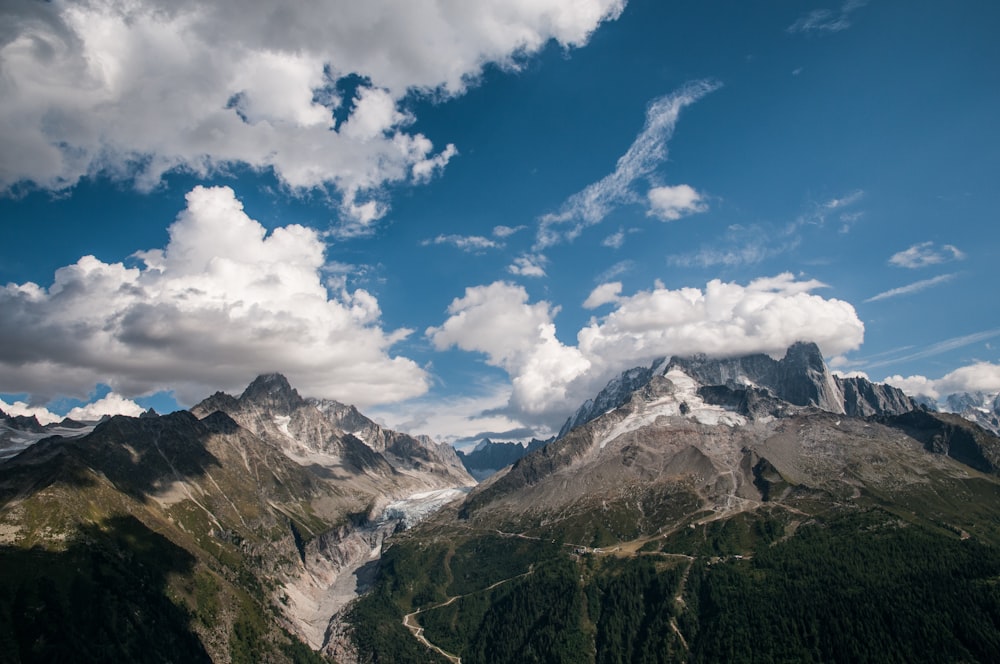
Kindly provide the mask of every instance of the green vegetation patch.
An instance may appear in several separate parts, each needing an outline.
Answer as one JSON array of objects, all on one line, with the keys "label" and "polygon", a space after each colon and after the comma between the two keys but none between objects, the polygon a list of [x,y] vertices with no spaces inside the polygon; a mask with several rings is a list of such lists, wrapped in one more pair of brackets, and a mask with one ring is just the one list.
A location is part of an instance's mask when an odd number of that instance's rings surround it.
[{"label": "green vegetation patch", "polygon": [[711,565],[698,564],[689,575],[685,597],[688,609],[679,622],[691,647],[691,662],[760,662],[783,661],[810,662],[917,662],[996,661],[1000,648],[1000,595],[996,581],[1000,572],[1000,551],[993,547],[904,524],[882,511],[841,516],[825,524],[804,524],[791,539],[756,551],[752,560],[731,560]]}]

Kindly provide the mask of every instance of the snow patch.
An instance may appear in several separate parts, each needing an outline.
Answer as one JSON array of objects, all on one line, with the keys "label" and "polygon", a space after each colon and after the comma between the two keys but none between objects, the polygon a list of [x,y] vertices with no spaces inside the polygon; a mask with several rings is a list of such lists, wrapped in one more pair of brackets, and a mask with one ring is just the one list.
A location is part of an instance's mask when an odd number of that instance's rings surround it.
[{"label": "snow patch", "polygon": [[282,433],[290,438],[293,437],[289,430],[289,426],[291,418],[289,415],[276,415],[272,418],[275,424]]},{"label": "snow patch", "polygon": [[746,424],[746,418],[721,406],[706,403],[697,393],[698,383],[680,369],[674,368],[663,375],[674,385],[674,392],[640,405],[636,411],[614,426],[601,440],[599,445],[602,449],[610,442],[623,435],[647,426],[654,425],[659,419],[668,417],[689,419],[705,425],[716,426],[723,425],[733,427]]}]

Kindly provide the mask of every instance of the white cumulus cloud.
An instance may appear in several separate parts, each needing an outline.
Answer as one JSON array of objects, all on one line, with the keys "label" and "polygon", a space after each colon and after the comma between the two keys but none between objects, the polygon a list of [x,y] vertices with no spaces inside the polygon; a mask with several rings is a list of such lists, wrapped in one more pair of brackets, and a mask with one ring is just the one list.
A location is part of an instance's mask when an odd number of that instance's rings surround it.
[{"label": "white cumulus cloud", "polygon": [[60,422],[66,417],[78,421],[96,421],[107,415],[124,415],[132,417],[136,417],[143,413],[144,409],[133,401],[112,392],[99,399],[85,405],[72,408],[66,415],[59,415],[43,407],[33,407],[23,402],[19,401],[9,404],[0,399],[0,409],[9,415],[15,415],[34,416],[42,425]]},{"label": "white cumulus cloud", "polygon": [[609,282],[597,286],[589,295],[583,303],[583,307],[589,309],[593,309],[609,303],[618,302],[622,288],[622,282]]},{"label": "white cumulus cloud", "polygon": [[8,415],[13,416],[35,417],[40,424],[44,425],[54,423],[61,421],[64,418],[55,414],[43,407],[34,407],[22,401],[15,401],[9,404],[0,398],[0,409]]},{"label": "white cumulus cloud", "polygon": [[136,253],[137,267],[106,263],[90,255],[58,270],[47,289],[34,283],[8,284],[0,293],[0,392],[29,392],[39,398],[60,395],[83,397],[100,382],[127,398],[172,388],[182,402],[190,403],[218,389],[240,391],[258,372],[281,371],[305,394],[328,397],[363,406],[416,396],[427,390],[426,373],[409,359],[391,356],[388,349],[411,332],[407,330],[383,331],[377,299],[362,289],[331,294],[322,283],[325,247],[315,230],[292,224],[269,232],[246,214],[230,188],[196,188],[187,195],[187,205],[170,228],[167,247]]},{"label": "white cumulus cloud", "polygon": [[605,284],[592,291],[587,303],[594,305],[615,302],[614,310],[578,331],[576,347],[558,341],[554,320],[558,310],[546,301],[531,304],[524,287],[502,282],[466,289],[465,296],[454,301],[448,311],[449,317],[441,326],[429,328],[426,332],[440,350],[451,346],[485,354],[487,363],[505,369],[514,385],[509,407],[522,417],[557,427],[572,410],[602,387],[609,378],[624,369],[648,363],[657,357],[698,353],[727,356],[761,352],[780,357],[793,342],[804,340],[815,341],[826,355],[840,354],[860,346],[865,329],[852,306],[844,301],[824,298],[811,292],[825,285],[815,280],[798,280],[787,273],[742,284],[712,280],[703,288],[669,289],[658,283],[651,289],[622,297],[619,284]]},{"label": "white cumulus cloud", "polygon": [[509,403],[515,412],[527,417],[546,415],[551,410],[564,408],[568,396],[566,390],[569,383],[590,368],[590,362],[575,348],[564,345],[556,338],[553,320],[559,309],[544,301],[529,305],[527,291],[521,286],[505,282],[495,282],[489,285],[467,288],[463,297],[455,299],[448,308],[449,318],[439,327],[429,327],[426,333],[440,351],[455,346],[463,350],[483,353],[490,365],[503,368],[511,377],[513,388]]},{"label": "white cumulus cloud", "polygon": [[513,263],[507,267],[509,273],[521,276],[540,278],[547,276],[544,267],[547,262],[547,258],[541,254],[525,254],[515,258]]},{"label": "white cumulus cloud", "polygon": [[177,169],[204,174],[238,164],[272,172],[290,189],[322,188],[340,193],[349,233],[359,234],[388,210],[379,192],[390,183],[425,181],[457,154],[454,145],[436,149],[426,137],[408,128],[414,119],[401,102],[411,94],[461,95],[489,62],[511,69],[553,39],[566,48],[583,45],[601,22],[618,18],[625,0],[544,0],[516,3],[492,0],[472,4],[432,0],[326,0],[281,4],[227,0],[95,0],[40,2],[18,0],[0,6],[0,191],[25,185],[60,190],[96,173],[133,181],[141,188],[155,188],[165,173]]},{"label": "white cumulus cloud", "polygon": [[98,400],[72,409],[65,416],[78,421],[95,421],[106,415],[124,415],[132,417],[137,417],[145,410],[133,401],[112,392]]},{"label": "white cumulus cloud", "polygon": [[885,377],[884,382],[895,386],[912,396],[925,396],[935,400],[941,399],[952,393],[976,392],[993,393],[1000,392],[1000,364],[985,362],[977,362],[957,369],[937,379],[933,379],[920,375],[913,375],[906,377],[896,375]]},{"label": "white cumulus cloud", "polygon": [[653,216],[665,221],[673,221],[689,215],[705,211],[707,207],[701,195],[688,185],[683,184],[675,186],[664,186],[652,188],[648,193],[649,208],[648,215]]}]

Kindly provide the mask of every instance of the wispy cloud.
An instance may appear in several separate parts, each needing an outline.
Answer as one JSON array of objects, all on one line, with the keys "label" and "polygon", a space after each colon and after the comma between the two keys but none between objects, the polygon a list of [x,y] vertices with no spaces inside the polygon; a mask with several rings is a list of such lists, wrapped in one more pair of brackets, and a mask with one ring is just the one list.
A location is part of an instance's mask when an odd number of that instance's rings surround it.
[{"label": "wispy cloud", "polygon": [[515,258],[513,264],[508,266],[508,272],[516,275],[530,277],[546,277],[544,266],[547,262],[547,258],[541,254],[525,254]]},{"label": "wispy cloud", "polygon": [[[647,110],[645,126],[624,155],[620,157],[613,172],[568,198],[557,212],[541,216],[537,243],[538,249],[550,246],[563,240],[575,238],[584,228],[600,223],[616,206],[642,200],[633,189],[634,182],[651,178],[656,168],[668,158],[667,143],[672,135],[681,110],[720,87],[718,82],[703,80],[688,84],[672,94],[654,100]],[[564,231],[557,230],[561,224],[570,224],[569,229]]]},{"label": "wispy cloud", "polygon": [[481,236],[463,236],[455,234],[448,234],[446,235],[439,235],[432,239],[427,239],[421,242],[421,246],[440,245],[450,245],[467,252],[474,253],[482,252],[487,249],[494,249],[502,247],[503,245],[492,239]]},{"label": "wispy cloud", "polygon": [[861,365],[867,369],[871,369],[910,361],[938,355],[959,348],[1000,336],[1000,328],[993,329],[951,338],[931,345],[919,351],[898,357],[871,362],[866,362]]},{"label": "wispy cloud", "polygon": [[615,233],[606,237],[601,244],[607,247],[618,249],[622,247],[624,243],[625,233],[624,229],[620,229]]},{"label": "wispy cloud", "polygon": [[935,247],[933,242],[929,241],[916,244],[903,251],[898,252],[889,259],[890,265],[912,269],[958,260],[962,260],[966,257],[964,253],[953,245],[949,244],[944,245],[939,249]]},{"label": "wispy cloud", "polygon": [[841,225],[839,232],[843,234],[849,233],[853,227],[864,215],[864,211],[852,211],[842,213],[839,218]]},{"label": "wispy cloud", "polygon": [[667,264],[676,267],[734,267],[757,264],[793,249],[800,244],[800,239],[796,234],[797,226],[788,227],[782,232],[776,232],[760,225],[749,226],[733,225],[728,228],[726,233],[716,245],[704,246],[697,251],[684,254],[675,254],[667,257]]},{"label": "wispy cloud", "polygon": [[958,273],[950,273],[912,283],[907,285],[882,292],[863,301],[869,303],[903,295],[907,295],[919,292],[945,282],[949,281],[955,277]]},{"label": "wispy cloud", "polygon": [[492,233],[494,237],[501,238],[506,238],[526,228],[525,224],[514,227],[511,227],[503,225],[494,226]]},{"label": "wispy cloud", "polygon": [[811,32],[826,33],[840,32],[851,26],[850,15],[856,10],[868,4],[868,0],[847,0],[839,10],[823,9],[816,9],[798,19],[785,30],[790,33],[807,33]]},{"label": "wispy cloud", "polygon": [[835,197],[822,201],[812,203],[807,211],[802,214],[796,219],[795,224],[800,226],[805,225],[824,225],[831,214],[839,213],[839,217],[841,221],[850,223],[860,218],[863,212],[856,210],[847,211],[862,200],[866,193],[862,190],[858,189],[839,197]]},{"label": "wispy cloud", "polygon": [[595,283],[602,283],[611,281],[631,271],[635,268],[635,262],[631,260],[623,260],[613,265],[595,278]]},{"label": "wispy cloud", "polygon": [[477,235],[441,234],[434,238],[426,239],[421,242],[421,246],[442,245],[450,245],[469,253],[481,253],[486,250],[504,248],[507,244],[502,241],[527,227],[523,226],[511,227],[502,225],[493,227],[492,234],[493,238]]}]

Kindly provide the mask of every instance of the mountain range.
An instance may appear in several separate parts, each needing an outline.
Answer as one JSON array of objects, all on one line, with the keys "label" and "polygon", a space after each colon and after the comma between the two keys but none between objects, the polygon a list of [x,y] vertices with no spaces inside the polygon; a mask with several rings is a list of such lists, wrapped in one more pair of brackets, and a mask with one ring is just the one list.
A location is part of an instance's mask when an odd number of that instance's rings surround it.
[{"label": "mountain range", "polygon": [[527,454],[551,442],[554,438],[543,440],[534,438],[525,445],[520,442],[493,441],[488,438],[482,438],[471,451],[467,452],[456,450],[459,458],[466,469],[477,481],[481,481],[515,462]]},{"label": "mountain range", "polygon": [[395,539],[369,595],[357,601],[350,616],[360,644],[392,661],[520,662],[909,661],[993,661],[1000,652],[1000,594],[993,583],[1000,573],[1000,438],[957,415],[928,411],[893,387],[831,375],[814,343],[799,343],[778,360],[762,355],[717,359],[703,357],[674,358],[625,372],[572,416],[560,437],[479,484],[462,502],[447,507]]},{"label": "mountain range", "polygon": [[989,430],[957,414],[934,412],[890,386],[832,375],[815,344],[797,343],[778,359],[763,354],[728,358],[674,357],[625,371],[572,415],[557,438],[525,445],[484,440],[469,453],[380,426],[348,404],[302,397],[281,374],[260,375],[238,396],[217,392],[187,411],[43,427],[27,418],[1,418],[9,459],[0,463],[0,645],[3,661],[127,661],[424,662],[996,661],[1000,647],[1000,439]]},{"label": "mountain range", "polygon": [[[0,466],[0,563],[5,571],[0,582],[0,639],[5,645],[5,661],[174,661],[189,657],[197,661],[310,661],[327,642],[331,618],[364,586],[364,567],[377,558],[385,538],[408,523],[410,506],[420,511],[474,484],[451,447],[382,428],[350,407],[333,401],[305,400],[278,374],[260,376],[238,397],[218,392],[188,411],[134,418],[119,415],[80,430],[68,425],[35,432],[41,438]],[[52,435],[67,429],[73,436]],[[84,610],[96,602],[96,613]]]}]

